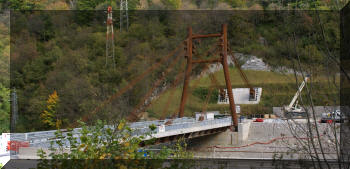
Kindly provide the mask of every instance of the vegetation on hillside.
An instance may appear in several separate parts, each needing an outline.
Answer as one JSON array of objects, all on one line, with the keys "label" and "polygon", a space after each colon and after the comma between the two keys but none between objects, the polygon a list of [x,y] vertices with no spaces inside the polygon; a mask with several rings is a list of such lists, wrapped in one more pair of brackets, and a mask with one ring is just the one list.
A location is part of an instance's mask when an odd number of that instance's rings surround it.
[{"label": "vegetation on hillside", "polygon": [[[114,12],[115,44],[116,69],[106,66],[105,49],[106,15],[103,10],[109,5],[118,10],[120,4],[104,0],[53,0],[47,1],[9,0],[0,2],[0,9],[12,9],[11,18],[11,42],[9,30],[9,14],[0,15],[0,132],[9,132],[10,114],[10,89],[16,89],[18,96],[19,120],[14,131],[21,132],[67,128],[67,136],[59,130],[50,150],[55,153],[46,154],[42,151],[37,152],[41,159],[38,167],[47,168],[87,167],[102,166],[95,159],[106,159],[102,165],[109,166],[114,159],[119,161],[117,168],[130,167],[131,162],[119,159],[132,159],[134,168],[153,168],[163,163],[143,159],[192,158],[191,154],[185,151],[186,147],[178,142],[174,147],[164,148],[157,152],[144,151],[139,145],[143,137],[131,137],[131,130],[120,119],[135,111],[135,105],[146,104],[143,110],[148,112],[150,116],[158,118],[177,113],[181,94],[181,83],[171,88],[184,68],[184,59],[181,46],[179,51],[163,62],[162,60],[186,38],[186,28],[191,25],[195,33],[208,33],[219,32],[221,23],[228,23],[230,48],[235,51],[258,56],[275,69],[279,67],[295,68],[298,59],[306,71],[312,74],[312,92],[315,105],[339,105],[338,91],[339,79],[337,66],[328,56],[333,55],[335,60],[339,60],[340,43],[339,14],[335,12],[319,11],[314,10],[340,10],[348,0],[329,1],[325,0],[289,0],[285,1],[227,0],[214,1],[210,0],[129,0],[129,30],[119,31],[119,12]],[[287,104],[296,90],[295,76],[269,72],[244,71],[254,87],[264,87],[260,105],[241,105],[242,112],[249,114],[271,113],[271,106],[281,106]],[[185,112],[188,117],[194,112],[203,110],[210,85],[209,76],[191,80],[191,89]],[[196,43],[195,57],[213,57],[213,54],[205,55],[211,44],[215,44],[216,40],[204,40]],[[216,105],[217,90],[215,88],[206,110],[218,110],[224,113],[229,111],[226,105]],[[230,67],[233,88],[244,86],[235,68]],[[245,11],[182,11],[174,12],[175,9],[249,9]],[[161,65],[135,84],[131,83],[151,67],[157,64]],[[154,86],[156,90],[152,96],[160,96],[151,102],[143,99]],[[73,137],[72,127],[83,127],[79,138]],[[220,84],[224,84],[222,71],[214,73]],[[194,67],[193,75],[197,76],[205,66],[201,65]],[[71,125],[79,119],[89,117],[88,121],[79,125]],[[105,124],[118,124],[115,131],[105,128]],[[312,11],[276,11],[285,9],[312,9]],[[62,138],[69,140],[68,153]],[[164,76],[164,80],[156,86],[152,85]],[[176,63],[171,72],[166,72],[173,63]],[[10,42],[11,44],[11,80],[10,77]],[[153,9],[153,11],[137,11],[137,9]],[[132,90],[123,90],[130,86]],[[103,123],[97,119],[106,120]],[[54,159],[47,162],[47,158]],[[77,159],[71,161],[64,159]]]},{"label": "vegetation on hillside", "polygon": [[[191,25],[195,33],[208,33],[219,32],[221,23],[228,23],[230,48],[237,52],[257,55],[271,66],[293,68],[298,54],[303,68],[315,76],[321,76],[331,71],[331,77],[336,77],[337,69],[332,69],[337,66],[326,57],[329,51],[338,60],[340,37],[338,17],[337,12],[293,11],[263,11],[274,9],[337,9],[347,2],[340,0],[338,4],[328,1],[315,1],[311,3],[307,1],[258,1],[221,0],[216,3],[212,1],[142,0],[129,1],[130,9],[262,9],[262,11],[241,11],[237,12],[223,11],[142,11],[130,10],[129,17],[129,31],[119,31],[119,12],[114,12],[116,70],[105,65],[105,22],[106,16],[103,11],[93,11],[103,9],[111,2],[102,0],[76,1],[33,1],[11,0],[2,4],[1,8],[7,8],[24,10],[33,9],[77,9],[77,11],[13,11],[11,19],[11,88],[16,88],[18,96],[19,120],[16,131],[22,132],[55,128],[55,126],[48,127],[41,115],[47,108],[47,99],[55,90],[60,100],[55,111],[60,117],[62,128],[67,127],[78,119],[87,116],[91,119],[105,119],[111,121],[124,117],[134,111],[134,107],[144,102],[144,97],[156,81],[160,79],[177,56],[181,57],[169,73],[165,77],[164,82],[160,83],[153,94],[161,94],[162,88],[171,86],[176,80],[177,74],[183,71],[183,54],[179,51],[172,56],[139,82],[132,86],[132,90],[122,91],[135,79],[156,63],[160,63],[164,57],[185,39],[187,32],[186,28]],[[5,100],[1,117],[8,118],[8,113],[10,96],[9,61],[10,54],[9,41],[9,18],[0,23],[1,34],[0,43],[0,69],[2,88],[1,100]],[[195,57],[214,57],[211,55],[205,55],[211,44],[215,44],[216,40],[203,40],[197,45]],[[202,89],[194,90],[194,102],[201,103],[207,92],[208,86],[198,86]],[[254,85],[266,86],[266,91],[270,91],[267,79],[255,82],[254,73],[248,72],[248,77]],[[151,105],[149,114],[156,117],[161,116],[156,108]],[[286,98],[294,91],[295,84],[291,82],[287,85],[290,92]],[[194,75],[199,74],[204,67],[201,65],[194,68]],[[273,103],[277,104],[272,100],[270,105],[267,101],[261,105],[264,110]],[[188,107],[187,112],[196,111],[199,106]],[[123,92],[118,98],[109,100],[112,95]],[[241,83],[233,82],[234,87],[243,87]],[[297,43],[293,43],[292,37],[295,33]],[[265,100],[273,99],[278,97],[266,96]],[[119,4],[112,3],[113,8],[117,9]],[[320,88],[327,88],[325,84],[319,84]],[[334,90],[330,87],[329,91],[334,94]],[[181,94],[177,91],[174,97]],[[215,97],[209,102],[213,104]],[[277,79],[270,82],[276,82],[281,79]],[[212,104],[210,110],[216,107]],[[176,105],[178,99],[172,103]],[[97,107],[101,107],[93,114]],[[83,9],[88,11],[78,11]],[[176,90],[180,90],[180,85]]]},{"label": "vegetation on hillside", "polygon": [[[285,1],[275,0],[220,0],[216,1],[208,0],[129,0],[129,9],[150,9],[154,10],[165,9],[171,10],[178,9],[214,9],[218,10],[237,9],[262,10],[260,9],[271,10],[298,9],[303,9],[312,10],[316,9],[323,10],[327,10],[334,9],[338,10],[342,8],[349,0],[326,1],[328,0],[316,0],[312,1],[306,0],[287,0]],[[27,10],[33,9],[40,10],[46,9],[53,10],[65,10],[69,9],[86,10],[91,10],[98,9],[98,10],[107,5],[111,5],[114,7],[118,7],[119,3],[117,0],[117,5],[115,2],[108,0],[94,0],[82,1],[70,0],[36,1],[14,0],[8,0],[10,1],[3,2],[0,7],[5,8]]]},{"label": "vegetation on hillside", "polygon": [[10,42],[9,21],[9,14],[10,13],[7,12],[0,14],[0,133],[7,132],[9,132],[10,128],[10,75],[10,70],[9,72],[10,66]]},{"label": "vegetation on hillside", "polygon": [[[134,111],[134,107],[145,101],[143,97],[155,87],[159,89],[174,83],[176,75],[183,71],[183,55],[181,49],[168,59],[165,58],[186,38],[186,27],[191,24],[195,32],[209,33],[220,31],[220,23],[228,23],[230,48],[235,51],[254,54],[262,58],[272,66],[292,67],[296,58],[295,48],[301,59],[302,66],[314,75],[326,72],[328,66],[334,66],[326,61],[325,50],[317,23],[318,14],[310,12],[281,13],[261,12],[244,12],[239,13],[223,12],[219,13],[209,12],[204,13],[192,11],[186,12],[146,11],[134,12],[130,17],[129,31],[116,31],[115,44],[116,69],[110,66],[106,66],[105,49],[105,26],[103,22],[106,15],[101,11],[88,11],[89,15],[78,11],[74,12],[47,11],[45,12],[36,11],[32,12],[14,12],[12,21],[11,54],[11,86],[17,89],[19,106],[19,120],[18,131],[39,130],[47,127],[42,121],[40,114],[47,109],[46,101],[49,95],[56,91],[60,99],[56,110],[64,129],[79,118],[100,119],[108,119],[112,124],[114,119],[124,117]],[[328,47],[337,58],[339,49],[339,32],[336,19],[338,15],[328,12],[319,14],[324,23]],[[216,40],[204,40],[197,45],[195,57],[215,57],[211,55],[204,55]],[[129,83],[136,79],[157,62],[160,66],[132,86]],[[297,37],[297,46],[291,43],[290,38],[295,33]],[[194,74],[199,74],[204,65],[194,67]],[[164,76],[164,81],[155,86],[153,84]],[[110,96],[121,93],[118,98],[109,100]],[[125,87],[132,87],[132,90],[124,90]],[[194,106],[187,111],[196,111]],[[249,74],[250,79],[255,79]],[[194,21],[201,24],[193,24]],[[173,68],[168,72],[169,67]]]}]

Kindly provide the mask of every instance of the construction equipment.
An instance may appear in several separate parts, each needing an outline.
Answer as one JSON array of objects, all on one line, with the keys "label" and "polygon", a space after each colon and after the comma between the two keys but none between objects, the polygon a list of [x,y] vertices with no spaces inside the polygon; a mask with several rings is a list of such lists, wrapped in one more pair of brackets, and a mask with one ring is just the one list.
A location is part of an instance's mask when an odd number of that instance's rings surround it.
[{"label": "construction equipment", "polygon": [[320,121],[321,123],[332,122],[334,121],[335,122],[343,123],[345,118],[344,117],[342,113],[341,114],[340,110],[336,110],[336,111],[326,113],[322,113],[321,117],[321,121]]},{"label": "construction equipment", "polygon": [[289,105],[284,107],[285,116],[288,118],[299,116],[306,117],[306,112],[303,108],[298,105],[298,100],[297,100],[300,95],[300,94],[304,87],[309,77],[307,75],[304,80],[299,87],[299,88],[293,98]]},{"label": "construction equipment", "polygon": [[257,118],[257,119],[252,122],[263,122],[265,121],[261,118]]}]

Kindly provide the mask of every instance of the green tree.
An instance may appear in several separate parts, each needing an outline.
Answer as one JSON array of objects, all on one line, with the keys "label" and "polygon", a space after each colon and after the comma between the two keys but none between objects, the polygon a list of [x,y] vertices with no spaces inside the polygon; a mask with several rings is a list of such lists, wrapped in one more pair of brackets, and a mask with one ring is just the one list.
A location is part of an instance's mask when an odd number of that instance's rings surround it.
[{"label": "green tree", "polygon": [[222,0],[225,2],[231,6],[231,7],[236,8],[244,7],[245,5],[245,1],[243,0]]},{"label": "green tree", "polygon": [[9,13],[0,15],[0,70],[0,133],[7,132],[9,132],[10,122],[10,91],[9,87],[10,75],[9,67],[10,61],[10,48],[9,21]]},{"label": "green tree", "polygon": [[[10,65],[9,67],[10,61],[10,42],[9,27],[8,23],[2,23],[0,20],[0,83],[2,83],[7,86],[9,83],[10,70],[9,72]],[[4,18],[6,21],[10,19],[9,18],[5,18],[6,14],[5,13]]]},{"label": "green tree", "polygon": [[9,132],[10,120],[10,90],[1,84],[0,85],[0,133]]},{"label": "green tree", "polygon": [[167,9],[179,9],[181,6],[181,0],[161,0],[161,2],[165,5]]},{"label": "green tree", "polygon": [[[155,128],[145,135],[141,136],[132,136],[133,130],[129,128],[124,120],[120,120],[115,127],[107,126],[105,122],[97,121],[96,126],[87,126],[84,122],[79,121],[82,127],[78,134],[77,132],[71,129],[64,133],[59,130],[56,133],[56,141],[52,141],[49,150],[51,153],[48,154],[42,149],[38,151],[38,155],[41,159],[39,164],[39,168],[50,168],[54,167],[63,168],[83,168],[87,167],[92,168],[101,168],[101,166],[113,168],[138,168],[144,168],[147,166],[153,168],[158,168],[162,166],[159,160],[155,163],[144,159],[156,159],[160,160],[171,159],[179,159],[192,158],[193,155],[185,150],[187,145],[183,143],[183,140],[179,140],[173,147],[168,148],[164,147],[158,152],[147,151],[140,147],[141,140],[153,133]],[[155,139],[151,139],[146,144],[151,143]],[[47,158],[50,158],[54,160],[47,161]],[[175,167],[180,164],[174,163]],[[104,160],[94,161],[100,159],[106,159]],[[181,168],[186,167],[182,164]],[[75,136],[79,134],[79,138]],[[117,160],[113,164],[113,160]],[[69,144],[65,141],[68,140]]]},{"label": "green tree", "polygon": [[8,0],[6,4],[5,3],[5,7],[7,7],[11,9],[20,10],[27,10],[42,9],[43,7],[43,2],[41,1],[22,0]]},{"label": "green tree", "polygon": [[96,6],[98,6],[100,4],[105,2],[107,0],[89,0],[87,1],[77,1],[77,6],[79,10],[92,10],[96,8]]}]

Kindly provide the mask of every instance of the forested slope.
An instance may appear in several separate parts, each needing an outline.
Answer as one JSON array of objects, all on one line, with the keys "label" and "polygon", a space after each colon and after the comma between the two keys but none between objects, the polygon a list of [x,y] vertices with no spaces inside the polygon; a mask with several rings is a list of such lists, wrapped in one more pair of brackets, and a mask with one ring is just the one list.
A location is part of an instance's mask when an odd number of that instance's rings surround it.
[{"label": "forested slope", "polygon": [[[274,67],[284,66],[291,68],[296,65],[297,56],[299,56],[302,67],[316,76],[324,76],[328,71],[333,75],[338,72],[335,63],[329,60],[328,51],[338,59],[339,55],[339,16],[337,12],[325,11],[317,13],[313,11],[197,11],[145,11],[129,10],[129,30],[119,31],[119,11],[114,13],[116,69],[105,65],[106,12],[102,11],[14,11],[11,20],[11,88],[16,88],[18,96],[19,116],[18,131],[41,130],[55,128],[46,124],[42,113],[46,111],[52,114],[54,121],[61,121],[62,127],[66,127],[77,120],[90,115],[90,120],[97,119],[111,120],[123,117],[132,111],[135,106],[143,102],[143,98],[164,73],[178,55],[182,55],[180,59],[158,88],[167,87],[173,83],[177,74],[183,71],[184,56],[181,52],[182,48],[134,86],[119,97],[103,104],[114,94],[119,92],[133,80],[174,50],[186,37],[188,26],[192,26],[195,33],[211,33],[220,32],[222,22],[228,24],[230,48],[235,51],[255,55],[262,58],[265,62]],[[147,1],[147,9],[184,9],[192,5],[196,8],[212,9],[209,3],[174,1],[161,1],[160,5],[153,1]],[[52,4],[32,4],[18,3],[14,0],[4,6],[19,9],[71,8],[70,3],[57,1]],[[215,39],[201,41],[197,46],[195,57],[214,57],[210,55],[204,55],[211,46],[216,43]],[[86,1],[92,3],[83,3],[79,1],[74,8],[79,9],[103,9],[109,2],[101,1]],[[2,54],[1,58],[5,60],[9,58],[8,45],[1,45]],[[222,7],[229,3],[228,8],[239,7],[234,5],[237,1],[228,2],[220,1]],[[194,68],[194,75],[199,74],[204,65]],[[244,8],[254,7],[254,2],[250,1]],[[271,4],[260,4],[261,7],[267,9]],[[95,108],[102,106],[94,115]],[[54,102],[49,102],[50,98],[56,98]],[[288,5],[281,3],[281,8]],[[54,104],[54,109],[47,108]],[[136,2],[135,9],[139,8]],[[140,1],[141,6],[145,1]],[[4,90],[9,91],[8,86]],[[4,84],[9,83],[4,80]]]}]

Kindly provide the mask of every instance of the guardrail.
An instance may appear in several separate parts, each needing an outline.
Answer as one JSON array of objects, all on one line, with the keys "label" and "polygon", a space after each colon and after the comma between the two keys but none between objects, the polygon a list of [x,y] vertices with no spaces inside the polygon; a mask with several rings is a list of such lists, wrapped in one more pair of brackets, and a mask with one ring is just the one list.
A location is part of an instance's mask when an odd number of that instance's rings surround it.
[{"label": "guardrail", "polygon": [[203,126],[212,125],[220,123],[231,122],[231,117],[227,117],[229,118],[216,119],[212,120],[199,121],[192,123],[177,124],[173,125],[165,126],[165,132],[173,130],[177,130],[180,129],[196,127]]},{"label": "guardrail", "polygon": [[[49,147],[51,141],[55,140],[55,132],[58,130],[51,130],[49,131],[30,132],[26,133],[10,133],[10,141],[19,141],[28,142],[31,147]],[[209,120],[201,121],[197,121],[193,118],[184,117],[186,118],[182,118],[174,119],[172,125],[165,126],[165,130],[162,132],[165,132],[183,129],[195,127],[204,126],[215,125],[215,124],[231,122],[231,117],[229,117],[218,119]],[[156,121],[138,122],[129,124],[130,128],[134,129],[132,130],[132,136],[138,136],[143,135],[147,133],[153,134],[157,134],[159,131],[150,131],[152,130],[148,127],[153,124],[157,126],[164,125],[165,121],[160,120]],[[81,128],[74,128],[73,131],[73,137],[79,137]],[[113,128],[113,126],[104,126],[107,128]],[[62,130],[65,137],[68,134]],[[68,144],[68,140],[64,141]]]}]

